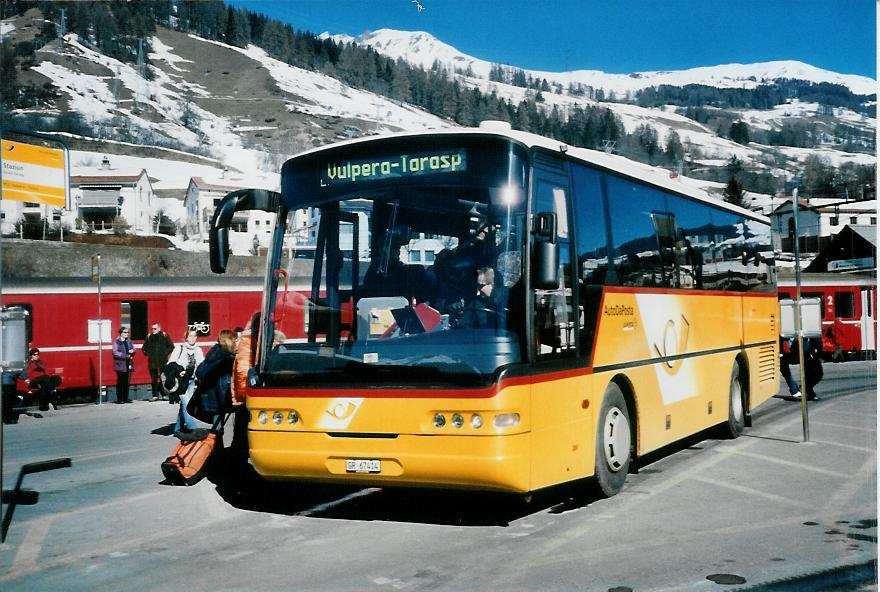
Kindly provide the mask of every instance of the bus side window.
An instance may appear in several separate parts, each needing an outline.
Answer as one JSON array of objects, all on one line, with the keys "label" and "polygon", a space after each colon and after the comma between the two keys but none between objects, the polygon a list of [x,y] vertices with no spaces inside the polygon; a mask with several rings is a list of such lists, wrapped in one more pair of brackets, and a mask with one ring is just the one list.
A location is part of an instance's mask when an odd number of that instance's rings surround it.
[{"label": "bus side window", "polygon": [[534,299],[534,310],[536,346],[536,354],[539,359],[574,356],[576,352],[575,319],[572,298],[568,203],[568,182],[566,176],[536,168],[536,193],[533,201],[534,213],[551,212],[556,214],[557,225],[556,240],[559,246],[560,285],[557,289],[547,290],[535,290]]},{"label": "bus side window", "polygon": [[573,194],[578,283],[579,289],[579,309],[578,328],[580,332],[580,357],[589,360],[592,350],[602,294],[602,285],[613,276],[613,268],[609,274],[608,243],[608,223],[606,217],[600,173],[579,165],[572,165]]}]

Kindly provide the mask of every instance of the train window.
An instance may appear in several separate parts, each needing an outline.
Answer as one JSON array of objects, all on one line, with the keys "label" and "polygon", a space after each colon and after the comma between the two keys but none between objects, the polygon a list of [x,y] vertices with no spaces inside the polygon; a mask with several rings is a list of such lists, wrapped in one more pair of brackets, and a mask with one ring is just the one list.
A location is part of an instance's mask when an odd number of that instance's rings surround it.
[{"label": "train window", "polygon": [[121,302],[120,318],[120,324],[129,327],[130,331],[130,338],[133,340],[142,340],[146,338],[147,332],[147,301],[137,300],[139,301],[125,301]]},{"label": "train window", "polygon": [[202,336],[209,335],[211,331],[210,316],[210,303],[207,301],[192,301],[187,304],[187,320],[188,326],[196,331],[197,335]]},{"label": "train window", "polygon": [[835,318],[851,318],[855,317],[855,307],[854,294],[851,292],[835,292]]},{"label": "train window", "polygon": [[23,309],[28,313],[25,322],[26,341],[30,347],[32,345],[33,335],[32,331],[33,321],[33,317],[32,306],[29,304],[10,303],[3,308],[16,307]]}]

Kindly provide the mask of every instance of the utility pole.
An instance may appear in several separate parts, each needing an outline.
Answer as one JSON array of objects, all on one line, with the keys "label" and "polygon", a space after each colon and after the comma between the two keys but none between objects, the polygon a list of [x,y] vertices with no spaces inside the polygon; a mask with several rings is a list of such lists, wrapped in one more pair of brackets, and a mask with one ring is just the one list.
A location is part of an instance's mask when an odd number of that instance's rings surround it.
[{"label": "utility pole", "polygon": [[807,399],[806,376],[804,364],[805,359],[804,354],[801,309],[801,282],[798,217],[799,219],[798,186],[793,189],[794,239],[795,271],[796,279],[795,314],[795,327],[798,345],[799,371],[801,390],[801,399],[803,434],[804,442],[809,442],[809,425]]}]

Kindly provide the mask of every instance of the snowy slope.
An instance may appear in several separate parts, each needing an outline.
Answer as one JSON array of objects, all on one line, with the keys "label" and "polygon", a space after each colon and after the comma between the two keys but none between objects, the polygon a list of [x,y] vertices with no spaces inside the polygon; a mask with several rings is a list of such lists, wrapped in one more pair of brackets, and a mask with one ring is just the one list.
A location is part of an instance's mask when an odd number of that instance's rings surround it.
[{"label": "snowy slope", "polygon": [[[119,156],[119,166],[146,168],[157,190],[180,190],[181,198],[191,176],[200,176],[209,182],[220,184],[231,175],[241,178],[243,184],[277,189],[277,163],[264,152],[241,139],[243,131],[269,129],[273,126],[252,125],[240,117],[235,121],[190,104],[198,116],[198,129],[189,129],[181,123],[186,95],[211,97],[189,74],[200,66],[177,53],[174,47],[154,36],[150,58],[154,66],[154,81],[143,80],[135,69],[84,46],[74,34],[66,36],[65,52],[97,65],[90,72],[106,70],[105,76],[73,69],[71,60],[59,60],[53,43],[40,50],[35,70],[46,76],[68,98],[70,107],[91,121],[106,122],[122,117],[128,127],[173,138],[190,147],[210,147],[214,160],[205,159],[202,165],[176,162],[172,150],[167,160]],[[409,105],[347,86],[331,77],[287,65],[271,58],[255,46],[241,49],[189,35],[188,39],[223,52],[237,52],[266,70],[278,88],[285,92],[286,109],[297,116],[349,119],[366,123],[367,133],[380,133],[397,129],[409,131],[453,127],[450,122]],[[835,81],[839,75],[793,62],[776,62],[746,66],[728,66],[625,76],[583,71],[553,74],[547,80],[567,86],[569,80],[621,92],[667,81],[671,84],[714,81],[716,86],[756,83],[748,77],[815,76],[820,80]],[[515,104],[527,98],[527,89],[488,81],[489,63],[466,55],[427,34],[384,30],[347,41],[367,42],[388,57],[400,57],[429,69],[436,60],[457,71],[470,71],[474,76],[461,77],[464,84],[495,93]],[[758,167],[767,147],[752,144],[744,146],[720,137],[711,129],[675,113],[673,108],[648,109],[624,103],[601,103],[619,115],[629,133],[645,122],[657,129],[661,143],[675,129],[686,147],[696,147],[703,156],[700,164],[720,166],[733,155]],[[757,127],[777,127],[787,116],[816,114],[818,104],[795,103],[764,111],[743,111],[743,119]],[[836,164],[848,161],[873,165],[875,155],[849,154],[833,150],[773,149],[795,160],[803,160],[807,155],[820,153]],[[597,104],[592,100],[549,92],[543,94],[546,108],[556,107],[563,113],[578,105]],[[81,153],[72,158],[72,174],[81,175],[101,160],[99,153]],[[844,110],[837,110],[835,116],[852,124],[874,129],[875,121]],[[136,96],[142,108],[136,111],[131,101],[117,101],[113,89],[119,83]],[[698,186],[717,195],[721,188],[716,184],[693,180]],[[146,106],[151,111],[149,119],[142,114]],[[529,72],[533,76],[547,77],[542,73]]]},{"label": "snowy slope", "polygon": [[[621,95],[653,86],[699,84],[722,88],[753,88],[764,81],[785,78],[840,84],[849,87],[854,93],[870,95],[877,92],[877,81],[863,76],[841,74],[818,68],[799,61],[772,61],[752,64],[730,64],[676,71],[641,72],[629,74],[610,74],[598,71],[584,70],[565,72],[551,72],[525,69],[526,74],[538,79],[546,79],[550,83],[559,83],[566,87],[569,83],[582,84],[611,91]],[[476,77],[488,79],[491,63],[465,54],[425,32],[383,29],[353,38],[346,36],[334,36],[334,40],[371,46],[380,53],[394,59],[401,58],[413,64],[429,69],[436,59],[452,71],[470,68]]]}]

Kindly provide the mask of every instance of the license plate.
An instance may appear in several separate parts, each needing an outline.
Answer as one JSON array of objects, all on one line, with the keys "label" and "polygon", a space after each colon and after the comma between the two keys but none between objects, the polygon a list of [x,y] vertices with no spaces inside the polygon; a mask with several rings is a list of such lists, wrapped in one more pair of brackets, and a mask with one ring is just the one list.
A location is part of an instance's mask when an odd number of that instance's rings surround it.
[{"label": "license plate", "polygon": [[346,471],[354,473],[381,473],[381,462],[377,459],[346,459]]}]

